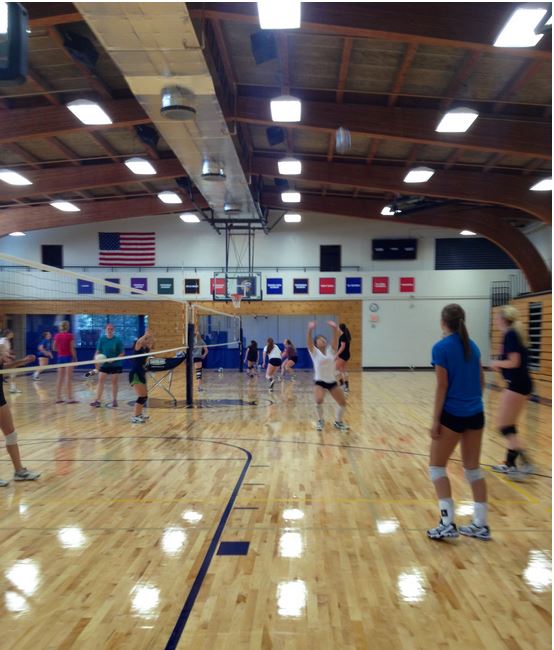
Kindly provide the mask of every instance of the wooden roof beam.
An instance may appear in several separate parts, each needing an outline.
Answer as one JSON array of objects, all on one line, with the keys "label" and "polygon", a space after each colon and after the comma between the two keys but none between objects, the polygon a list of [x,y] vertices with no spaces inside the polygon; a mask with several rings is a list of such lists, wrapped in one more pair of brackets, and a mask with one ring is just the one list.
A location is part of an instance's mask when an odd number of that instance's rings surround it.
[{"label": "wooden roof beam", "polygon": [[388,99],[388,106],[393,107],[396,102],[410,68],[417,53],[418,43],[409,43],[406,47],[402,60],[391,89]]},{"label": "wooden roof beam", "polygon": [[337,103],[343,103],[344,92],[349,70],[353,42],[353,38],[347,36],[344,41],[338,80],[337,86],[336,99]]},{"label": "wooden roof beam", "polygon": [[[532,77],[536,75],[540,68],[542,67],[543,61],[539,60],[530,60],[525,62],[524,62],[516,74],[506,85],[499,94],[497,98],[499,100],[507,100],[521,89]],[[493,105],[493,112],[497,113],[506,105],[506,101],[499,101]]]},{"label": "wooden roof beam", "polygon": [[483,55],[483,52],[475,51],[467,52],[461,64],[444,93],[445,97],[441,102],[440,107],[444,110],[448,109],[455,99],[459,90],[474,71]]},{"label": "wooden roof beam", "polygon": [[29,26],[31,29],[78,22],[82,22],[83,18],[72,3],[66,2],[28,2],[25,6],[29,14]]}]

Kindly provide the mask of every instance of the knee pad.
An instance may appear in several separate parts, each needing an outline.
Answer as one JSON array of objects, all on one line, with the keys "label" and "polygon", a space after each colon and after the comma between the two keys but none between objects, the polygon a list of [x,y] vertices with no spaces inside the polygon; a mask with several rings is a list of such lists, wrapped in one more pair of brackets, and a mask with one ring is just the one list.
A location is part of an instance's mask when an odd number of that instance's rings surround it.
[{"label": "knee pad", "polygon": [[517,430],[515,425],[511,425],[509,426],[502,427],[501,426],[500,431],[503,436],[513,435],[517,434]]},{"label": "knee pad", "polygon": [[429,466],[428,471],[429,469],[429,475],[430,479],[434,482],[439,479],[447,476],[446,469],[445,467]]},{"label": "knee pad", "polygon": [[484,478],[483,473],[480,467],[472,469],[468,469],[464,468],[464,474],[466,479],[470,484],[476,481]]},{"label": "knee pad", "polygon": [[145,396],[141,396],[137,398],[136,403],[143,406],[146,404],[148,398]]},{"label": "knee pad", "polygon": [[18,440],[17,434],[14,430],[13,432],[5,436],[5,441],[7,446],[10,445],[8,446],[16,445]]},{"label": "knee pad", "polygon": [[199,380],[202,378],[202,368],[198,368],[197,370],[196,368],[196,379]]}]

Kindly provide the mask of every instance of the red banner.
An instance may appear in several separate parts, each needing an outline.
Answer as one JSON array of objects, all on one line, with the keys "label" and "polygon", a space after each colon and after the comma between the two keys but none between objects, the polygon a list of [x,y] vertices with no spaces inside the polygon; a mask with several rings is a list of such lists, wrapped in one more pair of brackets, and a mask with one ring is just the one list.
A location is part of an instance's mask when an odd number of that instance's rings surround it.
[{"label": "red banner", "polygon": [[415,277],[400,277],[400,293],[415,293]]},{"label": "red banner", "polygon": [[336,294],[336,278],[320,278],[319,283],[319,290],[320,294]]},{"label": "red banner", "polygon": [[226,295],[225,278],[210,278],[210,292],[213,296],[214,292],[214,285],[215,287],[215,295]]},{"label": "red banner", "polygon": [[386,294],[389,293],[389,277],[372,277],[372,293],[382,293]]}]

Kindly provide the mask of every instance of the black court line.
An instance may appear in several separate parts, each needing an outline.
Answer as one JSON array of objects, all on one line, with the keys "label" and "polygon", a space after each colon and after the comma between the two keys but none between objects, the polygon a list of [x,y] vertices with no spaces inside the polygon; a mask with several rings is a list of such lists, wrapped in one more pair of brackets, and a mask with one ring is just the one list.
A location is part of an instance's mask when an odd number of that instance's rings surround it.
[{"label": "black court line", "polygon": [[[250,451],[239,446],[227,443],[215,441],[216,444],[221,444],[241,450],[246,456],[246,460],[242,470],[220,519],[218,526],[207,550],[203,561],[169,639],[164,650],[174,650],[179,642],[197,598],[203,582],[206,576],[212,560],[214,556],[225,526],[230,515],[248,469],[252,460],[252,455]],[[202,442],[214,442],[214,440],[194,438],[188,439]]]},{"label": "black court line", "polygon": [[247,506],[236,506],[232,509],[237,510],[255,510],[259,509],[259,507]]},{"label": "black court line", "polygon": [[[33,458],[32,462],[92,462],[100,462],[104,463],[121,462],[154,462],[189,461],[193,462],[206,461],[243,461],[243,458],[157,458],[135,459],[73,459],[59,458],[49,459]],[[0,459],[0,462],[11,463],[11,459]]]}]

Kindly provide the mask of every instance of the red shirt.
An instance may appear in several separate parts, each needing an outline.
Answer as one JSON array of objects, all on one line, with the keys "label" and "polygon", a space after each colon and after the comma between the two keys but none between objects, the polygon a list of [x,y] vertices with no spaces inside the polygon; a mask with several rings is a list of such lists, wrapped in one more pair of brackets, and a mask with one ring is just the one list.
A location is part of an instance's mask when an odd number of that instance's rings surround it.
[{"label": "red shirt", "polygon": [[74,335],[69,332],[58,332],[54,337],[54,343],[57,352],[59,356],[72,356],[71,343],[74,339]]}]

